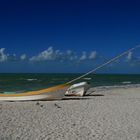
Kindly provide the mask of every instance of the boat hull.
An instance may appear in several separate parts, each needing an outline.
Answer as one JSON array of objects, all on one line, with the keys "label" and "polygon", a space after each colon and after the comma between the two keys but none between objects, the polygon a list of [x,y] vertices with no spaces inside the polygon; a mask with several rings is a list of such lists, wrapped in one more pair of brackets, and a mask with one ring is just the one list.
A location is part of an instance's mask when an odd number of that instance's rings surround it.
[{"label": "boat hull", "polygon": [[64,94],[55,95],[41,94],[42,95],[38,95],[24,96],[19,96],[11,97],[13,96],[4,97],[0,97],[0,101],[28,101],[33,100],[31,101],[36,100],[61,100],[64,96]]},{"label": "boat hull", "polygon": [[24,93],[10,94],[0,94],[0,101],[28,101],[33,100],[31,101],[36,100],[61,100],[65,95],[66,89],[67,91],[67,86],[63,85],[59,85],[61,86],[52,87],[50,88],[37,91],[28,92]]}]

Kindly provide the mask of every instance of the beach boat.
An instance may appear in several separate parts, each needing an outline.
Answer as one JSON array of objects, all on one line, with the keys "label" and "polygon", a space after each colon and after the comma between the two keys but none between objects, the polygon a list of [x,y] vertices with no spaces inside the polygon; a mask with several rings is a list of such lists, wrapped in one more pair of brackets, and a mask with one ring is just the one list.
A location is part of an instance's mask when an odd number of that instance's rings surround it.
[{"label": "beach boat", "polygon": [[89,84],[86,82],[80,82],[82,83],[75,84],[71,86],[67,84],[57,86],[44,89],[40,90],[27,92],[19,93],[15,92],[17,93],[8,93],[10,92],[2,93],[0,95],[0,101],[24,101],[33,100],[31,101],[36,100],[59,100],[64,99],[62,98],[66,95],[81,96],[83,96],[85,92],[89,89]]},{"label": "beach boat", "polygon": [[74,84],[68,88],[65,94],[67,96],[84,96],[87,91],[90,87],[89,83],[85,82],[79,82],[81,83]]},{"label": "beach boat", "polygon": [[36,100],[60,100],[65,96],[65,92],[66,92],[69,86],[70,85],[64,84],[62,85],[60,85],[44,89],[40,90],[27,92],[19,93],[11,94],[1,93],[0,96],[0,101],[21,101]]}]

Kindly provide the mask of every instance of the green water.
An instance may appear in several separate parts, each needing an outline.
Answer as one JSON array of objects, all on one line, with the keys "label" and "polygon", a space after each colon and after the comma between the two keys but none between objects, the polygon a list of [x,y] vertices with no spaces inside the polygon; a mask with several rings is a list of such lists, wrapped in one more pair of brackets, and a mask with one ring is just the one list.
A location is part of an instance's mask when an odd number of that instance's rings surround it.
[{"label": "green water", "polygon": [[[72,79],[77,77],[81,75],[82,74],[9,74],[5,73],[7,74],[0,74],[0,92],[13,92],[17,91],[17,92],[33,90],[49,87],[67,82]],[[89,83],[93,86],[108,86],[116,85],[135,84],[140,84],[140,74],[131,75],[129,74],[92,74],[76,82],[86,81],[91,82]]]}]

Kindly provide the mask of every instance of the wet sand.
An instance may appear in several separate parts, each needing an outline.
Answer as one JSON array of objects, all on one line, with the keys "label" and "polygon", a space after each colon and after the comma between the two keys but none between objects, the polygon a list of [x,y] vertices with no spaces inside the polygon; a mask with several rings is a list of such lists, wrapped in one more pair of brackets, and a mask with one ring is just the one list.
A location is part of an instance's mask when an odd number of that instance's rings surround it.
[{"label": "wet sand", "polygon": [[88,91],[87,96],[81,97],[67,97],[63,100],[57,101],[39,101],[17,102],[0,102],[0,140],[139,140],[140,138],[140,85],[132,85],[130,86],[100,87],[96,88],[92,88]]}]

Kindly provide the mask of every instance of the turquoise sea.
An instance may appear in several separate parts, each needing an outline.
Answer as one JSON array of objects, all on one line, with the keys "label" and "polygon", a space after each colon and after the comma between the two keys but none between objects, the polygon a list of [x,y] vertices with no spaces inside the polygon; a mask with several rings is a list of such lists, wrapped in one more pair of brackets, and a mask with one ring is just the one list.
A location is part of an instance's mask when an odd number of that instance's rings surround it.
[{"label": "turquoise sea", "polygon": [[[28,73],[24,74],[15,73],[13,74],[1,73],[0,76],[0,92],[3,93],[17,92],[34,90],[43,88],[50,87],[55,85],[62,84],[77,77],[81,75],[82,74],[42,74],[36,73],[32,74]],[[87,81],[93,86],[106,86],[119,85],[136,84],[140,84],[140,74],[92,74],[76,82]]]}]

